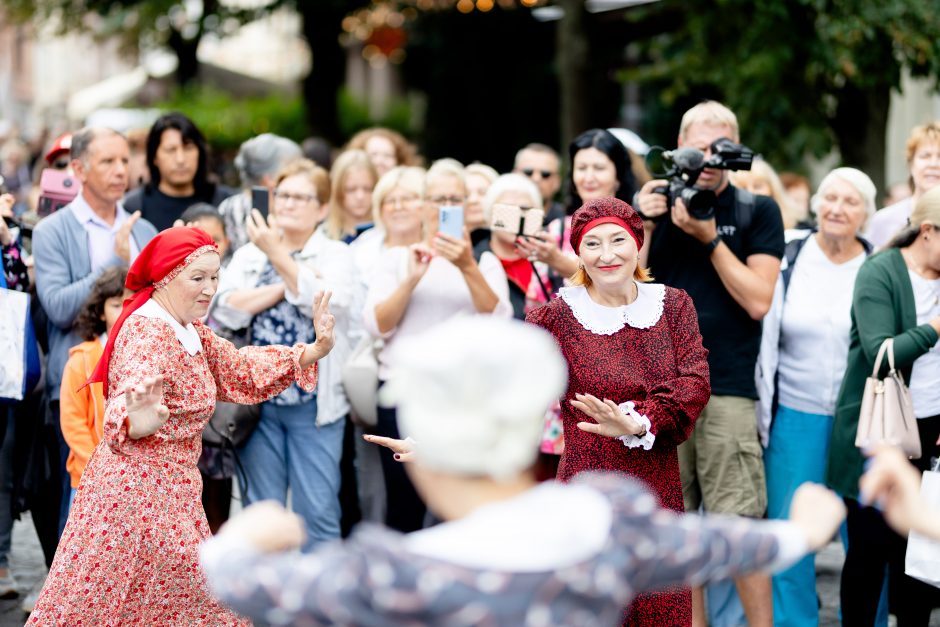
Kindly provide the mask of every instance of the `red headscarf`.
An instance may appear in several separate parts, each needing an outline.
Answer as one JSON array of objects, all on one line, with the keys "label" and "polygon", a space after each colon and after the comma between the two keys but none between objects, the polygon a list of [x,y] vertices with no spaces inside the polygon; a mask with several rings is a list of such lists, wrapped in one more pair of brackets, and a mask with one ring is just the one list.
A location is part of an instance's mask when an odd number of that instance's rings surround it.
[{"label": "red headscarf", "polygon": [[165,286],[199,256],[207,252],[218,252],[216,245],[209,235],[200,229],[193,227],[173,227],[161,232],[147,244],[130,267],[125,284],[126,288],[136,293],[124,302],[122,312],[110,331],[105,349],[92,375],[86,383],[102,382],[105,399],[109,396],[108,372],[110,359],[116,339],[126,319],[135,311],[147,302],[156,288]]},{"label": "red headscarf", "polygon": [[642,219],[639,215],[630,205],[623,201],[612,197],[604,197],[587,202],[573,214],[571,223],[570,242],[573,250],[577,255],[582,238],[593,228],[605,223],[614,223],[627,230],[635,242],[638,250],[642,248],[644,237],[644,231]]}]

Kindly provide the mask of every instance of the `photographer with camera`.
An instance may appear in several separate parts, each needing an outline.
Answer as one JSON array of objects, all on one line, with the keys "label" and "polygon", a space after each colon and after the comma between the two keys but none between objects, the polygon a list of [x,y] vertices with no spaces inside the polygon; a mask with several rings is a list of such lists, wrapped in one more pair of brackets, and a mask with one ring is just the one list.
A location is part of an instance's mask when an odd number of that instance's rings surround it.
[{"label": "photographer with camera", "polygon": [[[689,160],[686,170],[699,170],[697,177],[688,176],[687,184],[659,179],[644,184],[634,201],[643,216],[647,243],[640,252],[640,265],[649,266],[657,279],[668,286],[683,289],[693,298],[704,344],[708,350],[712,395],[689,440],[678,447],[686,511],[695,512],[701,505],[706,512],[762,517],[767,505],[762,449],[757,434],[755,368],[761,337],[761,320],[770,308],[784,250],[784,231],[780,209],[772,199],[736,189],[728,180],[728,169],[747,169],[752,153],[740,145],[736,115],[722,104],[708,100],[692,108],[683,115],[674,162]],[[770,626],[773,620],[770,577],[760,573],[734,579],[750,626]],[[695,625],[705,625],[703,593],[699,588],[693,594]],[[686,148],[701,150],[704,160],[697,159]]]}]

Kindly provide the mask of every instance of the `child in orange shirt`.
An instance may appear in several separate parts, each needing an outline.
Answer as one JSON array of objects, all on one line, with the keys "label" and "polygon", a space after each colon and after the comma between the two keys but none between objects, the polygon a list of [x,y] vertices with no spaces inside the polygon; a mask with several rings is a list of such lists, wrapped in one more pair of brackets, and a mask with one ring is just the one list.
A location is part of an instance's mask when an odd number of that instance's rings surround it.
[{"label": "child in orange shirt", "polygon": [[80,311],[73,326],[85,341],[71,349],[62,379],[60,391],[60,419],[63,436],[70,448],[66,466],[71,478],[71,488],[70,507],[85,467],[101,437],[104,417],[104,404],[102,383],[95,383],[82,387],[92,374],[103,352],[107,336],[122,310],[123,299],[129,295],[124,286],[128,269],[121,267],[112,267],[103,272],[94,284],[91,294]]}]

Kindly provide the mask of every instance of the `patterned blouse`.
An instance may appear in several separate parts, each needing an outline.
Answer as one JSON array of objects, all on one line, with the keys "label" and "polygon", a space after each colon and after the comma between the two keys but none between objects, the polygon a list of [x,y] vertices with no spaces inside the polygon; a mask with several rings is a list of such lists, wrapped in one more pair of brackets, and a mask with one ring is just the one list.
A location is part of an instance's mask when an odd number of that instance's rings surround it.
[{"label": "patterned blouse", "polygon": [[2,260],[4,276],[6,283],[8,289],[24,292],[29,288],[29,278],[27,269],[22,256],[22,250],[17,242],[13,241],[10,245],[0,247],[0,255],[2,255]]},{"label": "patterned blouse", "polygon": [[[306,344],[315,342],[316,336],[313,321],[296,306],[283,299],[274,306],[257,314],[252,321],[251,329],[252,345],[260,346]],[[293,406],[307,403],[316,397],[316,391],[304,391],[295,383],[269,401],[274,405]],[[258,280],[258,287],[283,282],[271,263],[267,262]],[[292,253],[292,257],[296,257],[297,253]]]},{"label": "patterned blouse", "polygon": [[[335,541],[310,554],[289,553],[262,554],[223,532],[201,546],[201,564],[215,596],[240,614],[271,625],[475,625],[502,626],[615,625],[621,622],[623,609],[638,592],[732,577],[761,569],[772,570],[788,567],[806,551],[805,537],[788,522],[680,515],[657,507],[656,498],[634,480],[612,474],[588,474],[567,485],[546,483],[510,500],[480,508],[466,518],[406,536],[378,526],[362,525],[348,541]],[[511,564],[518,554],[526,555],[527,563]]]}]

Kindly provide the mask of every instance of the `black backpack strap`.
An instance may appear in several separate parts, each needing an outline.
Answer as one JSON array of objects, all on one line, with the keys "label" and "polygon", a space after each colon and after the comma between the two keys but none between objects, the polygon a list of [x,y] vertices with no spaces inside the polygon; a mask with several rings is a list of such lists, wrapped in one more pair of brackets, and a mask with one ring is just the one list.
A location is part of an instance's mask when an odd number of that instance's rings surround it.
[{"label": "black backpack strap", "polygon": [[815,231],[803,238],[792,240],[786,244],[784,254],[784,259],[786,263],[781,270],[781,276],[783,283],[784,294],[786,293],[795,266],[795,262],[802,248]]}]

